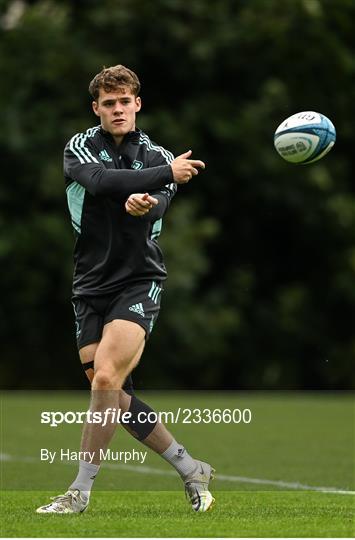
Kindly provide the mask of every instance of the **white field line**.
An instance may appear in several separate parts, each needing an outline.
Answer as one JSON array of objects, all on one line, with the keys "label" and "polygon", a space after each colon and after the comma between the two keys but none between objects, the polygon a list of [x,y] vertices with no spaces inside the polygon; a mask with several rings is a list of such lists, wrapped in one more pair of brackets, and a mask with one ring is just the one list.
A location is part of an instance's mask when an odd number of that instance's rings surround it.
[{"label": "white field line", "polygon": [[[254,478],[239,476],[216,474],[216,479],[230,482],[274,486],[280,488],[295,490],[312,491],[326,493],[345,495],[355,495],[355,491],[331,487],[312,486],[296,482],[288,482],[284,481]],[[131,471],[136,473],[145,474],[167,476],[176,476],[177,472],[170,470],[164,470],[151,467],[122,464],[103,463],[102,466],[109,469]],[[38,458],[22,456],[24,457],[18,457],[0,453],[0,462],[9,461],[17,462],[38,463]],[[76,465],[76,462],[65,461],[60,462],[69,465]]]}]

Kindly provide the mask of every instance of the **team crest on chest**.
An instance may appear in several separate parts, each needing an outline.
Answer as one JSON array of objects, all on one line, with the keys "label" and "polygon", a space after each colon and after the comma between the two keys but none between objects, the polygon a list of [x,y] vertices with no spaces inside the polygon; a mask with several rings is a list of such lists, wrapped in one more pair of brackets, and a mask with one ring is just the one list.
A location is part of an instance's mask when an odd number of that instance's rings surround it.
[{"label": "team crest on chest", "polygon": [[135,160],[132,163],[131,168],[137,170],[139,170],[143,168],[143,163],[141,161]]}]

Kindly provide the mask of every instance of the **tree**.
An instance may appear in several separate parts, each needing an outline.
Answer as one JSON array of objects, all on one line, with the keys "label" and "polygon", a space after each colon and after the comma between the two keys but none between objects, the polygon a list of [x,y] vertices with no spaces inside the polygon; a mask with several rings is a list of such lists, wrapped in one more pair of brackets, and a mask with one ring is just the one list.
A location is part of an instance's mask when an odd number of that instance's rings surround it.
[{"label": "tree", "polygon": [[[56,2],[57,1],[4,2],[0,56],[2,79],[0,91],[5,111],[0,139],[4,163],[3,168],[0,255],[3,269],[2,338],[5,359],[4,386],[81,385],[83,378],[75,356],[70,298],[72,235],[67,214],[61,167],[61,150],[70,136],[94,123],[86,88],[90,79],[104,65],[123,63],[135,70],[141,77],[143,106],[139,124],[151,137],[178,154],[191,147],[196,155],[207,162],[207,171],[180,190],[165,221],[162,241],[170,274],[158,328],[154,333],[135,378],[146,386],[163,384],[182,387],[192,366],[196,377],[192,386],[234,388],[351,388],[355,382],[351,362],[355,349],[353,321],[355,313],[354,261],[355,229],[355,201],[351,175],[354,165],[352,126],[355,64],[353,28],[355,6],[351,0],[220,1],[213,6],[201,0],[188,4],[180,0],[159,0],[153,3],[141,0]],[[273,131],[282,120],[294,112],[313,109],[327,114],[336,125],[339,140],[329,156],[316,164],[301,168],[284,163],[273,149]],[[10,17],[15,5],[23,7]],[[53,364],[57,375],[53,383]]]}]

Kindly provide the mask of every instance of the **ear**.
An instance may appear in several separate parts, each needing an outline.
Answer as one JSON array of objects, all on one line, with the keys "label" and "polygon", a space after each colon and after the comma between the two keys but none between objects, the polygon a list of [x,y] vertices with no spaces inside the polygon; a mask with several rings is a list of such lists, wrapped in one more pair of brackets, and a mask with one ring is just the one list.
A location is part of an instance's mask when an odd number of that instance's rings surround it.
[{"label": "ear", "polygon": [[142,102],[141,104],[141,99],[140,97],[136,97],[135,99],[136,105],[136,112],[138,112],[141,110]]},{"label": "ear", "polygon": [[98,107],[99,107],[97,102],[95,101],[92,102],[92,106],[93,112],[94,112],[96,116],[100,116],[99,112],[98,111]]}]

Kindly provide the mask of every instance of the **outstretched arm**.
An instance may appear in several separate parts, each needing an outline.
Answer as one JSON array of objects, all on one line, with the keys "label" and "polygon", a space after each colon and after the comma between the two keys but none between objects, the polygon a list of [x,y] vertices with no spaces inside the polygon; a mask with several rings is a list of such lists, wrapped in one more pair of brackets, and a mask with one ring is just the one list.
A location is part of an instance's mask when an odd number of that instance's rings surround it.
[{"label": "outstretched arm", "polygon": [[175,159],[171,163],[139,170],[123,169],[106,169],[92,147],[86,141],[84,146],[80,143],[74,137],[66,147],[64,155],[64,169],[66,177],[81,184],[92,195],[118,196],[123,198],[127,197],[132,193],[143,193],[159,189],[172,182],[185,183],[198,173],[197,167],[204,168],[204,163],[198,160],[190,160],[191,151],[185,153]]}]

